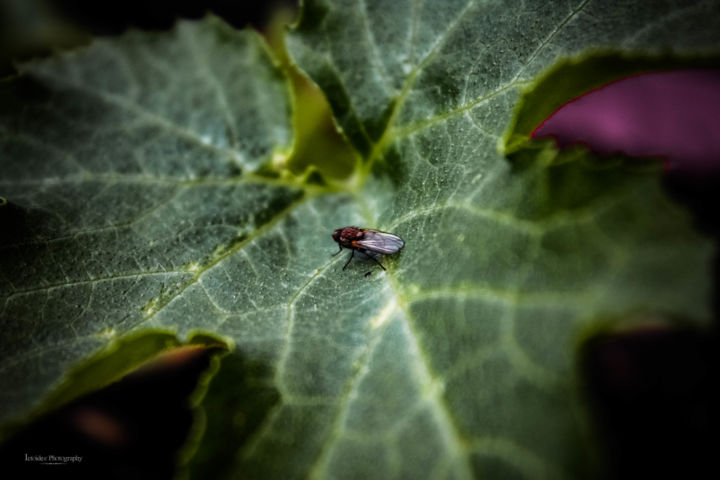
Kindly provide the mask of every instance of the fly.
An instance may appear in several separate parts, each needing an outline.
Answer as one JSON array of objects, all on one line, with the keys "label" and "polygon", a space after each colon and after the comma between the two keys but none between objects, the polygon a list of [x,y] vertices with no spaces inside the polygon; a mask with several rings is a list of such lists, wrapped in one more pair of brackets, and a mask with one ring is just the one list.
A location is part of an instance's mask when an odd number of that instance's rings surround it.
[{"label": "fly", "polygon": [[[375,262],[384,270],[386,270],[384,266],[375,258],[375,255],[388,254],[394,254],[404,247],[404,241],[398,236],[393,234],[371,229],[349,226],[336,229],[332,235],[333,240],[337,242],[339,246],[339,251],[332,255],[334,256],[341,252],[344,247],[353,251],[343,267],[344,271],[354,256],[355,251],[359,251]],[[370,272],[364,275],[368,276]]]}]

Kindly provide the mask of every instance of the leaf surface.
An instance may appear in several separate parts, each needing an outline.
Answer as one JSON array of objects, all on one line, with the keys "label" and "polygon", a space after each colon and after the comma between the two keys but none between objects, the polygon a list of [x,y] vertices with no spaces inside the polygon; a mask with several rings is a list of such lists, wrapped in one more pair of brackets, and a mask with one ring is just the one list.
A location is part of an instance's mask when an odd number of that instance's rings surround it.
[{"label": "leaf surface", "polygon": [[[267,161],[291,142],[286,84],[253,35],[232,31],[212,21],[182,24],[170,34],[134,34],[97,43],[84,52],[26,67],[24,80],[3,86],[3,112],[0,116],[3,213],[14,228],[2,245],[1,283],[4,369],[1,388],[4,419],[20,416],[60,381],[66,370],[117,335],[149,328],[172,328],[182,337],[200,329],[234,341],[235,351],[222,366],[205,399],[206,431],[188,471],[196,477],[319,478],[575,477],[585,475],[588,451],[583,408],[571,359],[578,343],[597,320],[639,312],[667,312],[707,320],[710,243],[693,231],[689,216],[666,198],[655,175],[592,167],[580,160],[550,167],[541,162],[515,168],[498,150],[523,85],[557,59],[590,47],[663,48],[670,40],[663,30],[672,27],[678,48],[711,46],[720,29],[699,26],[711,3],[683,9],[625,11],[606,2],[442,3],[307,2],[304,19],[289,45],[291,55],[326,92],[340,125],[366,160],[355,187],[342,191],[259,175]],[[337,249],[329,233],[345,224],[372,227],[401,235],[407,244],[400,254],[383,260],[387,274],[358,259],[342,272],[345,255],[329,256]]]},{"label": "leaf surface", "polygon": [[[2,84],[0,121],[1,191],[6,202],[0,209],[4,232],[0,246],[0,317],[2,324],[2,421],[22,416],[56,385],[71,366],[124,333],[150,326],[153,318],[173,300],[179,301],[196,288],[203,292],[199,279],[205,270],[240,252],[245,244],[284,218],[283,213],[302,200],[304,193],[252,173],[277,150],[287,149],[292,139],[285,79],[271,62],[259,38],[250,32],[236,32],[215,19],[196,24],[184,23],[168,34],[131,33],[117,39],[99,40],[88,49],[24,66],[22,78]],[[211,329],[212,317],[204,318],[201,303],[173,322],[172,329]]]},{"label": "leaf surface", "polygon": [[[594,51],[613,51],[647,57],[717,53],[718,31],[712,2],[630,5],[625,2],[359,2],[307,1],[303,17],[288,44],[290,55],[322,87],[349,139],[365,156],[369,176],[358,207],[370,224],[401,235],[408,243],[389,279],[390,301],[378,300],[380,319],[392,311],[377,342],[369,341],[367,359],[348,382],[329,435],[310,471],[320,477],[371,476],[411,478],[482,477],[497,478],[513,475],[534,478],[586,477],[588,465],[586,427],[572,358],[581,340],[597,322],[638,312],[676,313],[707,321],[710,245],[691,231],[687,216],[667,201],[655,174],[636,174],[620,169],[593,168],[581,155],[575,161],[547,168],[542,157],[529,165],[513,167],[500,153],[520,95],[534,78],[561,60]],[[531,111],[540,121],[553,110]]]}]

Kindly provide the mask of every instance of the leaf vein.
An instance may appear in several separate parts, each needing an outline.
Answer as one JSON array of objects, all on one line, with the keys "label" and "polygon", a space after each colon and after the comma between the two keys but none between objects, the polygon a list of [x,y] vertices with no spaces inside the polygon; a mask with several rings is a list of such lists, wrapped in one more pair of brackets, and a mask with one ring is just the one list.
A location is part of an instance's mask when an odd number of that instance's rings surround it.
[{"label": "leaf vein", "polygon": [[243,250],[247,245],[263,235],[274,227],[281,221],[286,218],[289,213],[307,201],[311,197],[304,194],[301,198],[291,203],[267,222],[258,228],[243,240],[221,254],[211,260],[211,262],[199,269],[193,278],[179,289],[176,294],[171,297],[166,298],[164,302],[158,305],[156,309],[150,314],[135,324],[133,328],[143,323],[148,321],[160,312],[169,304],[177,298],[181,296],[187,289],[198,282],[204,274],[220,264],[226,259],[238,252]]},{"label": "leaf vein", "polygon": [[584,0],[574,9],[554,28],[531,54],[509,83],[512,83],[517,80],[530,64],[537,56],[552,40],[562,29],[566,25],[583,10],[586,5],[591,0]]},{"label": "leaf vein", "polygon": [[[381,331],[377,331],[370,342],[363,350],[356,370],[346,384],[344,392],[337,404],[337,411],[331,429],[321,449],[321,453],[310,468],[309,479],[320,479],[324,478],[333,450],[333,446],[343,433],[343,429],[354,397],[360,384],[369,372],[368,366],[375,350],[386,330],[387,322],[382,322]],[[395,298],[391,298],[378,315],[390,315],[398,307]],[[373,319],[368,323],[373,324]]]},{"label": "leaf vein", "polygon": [[[230,135],[230,144],[233,149],[237,148],[238,142],[237,126],[230,109],[225,92],[213,71],[210,64],[205,57],[198,52],[194,40],[191,36],[192,29],[181,29],[181,34],[190,53],[190,55],[200,71],[207,80],[215,94],[216,100],[223,114],[224,121]],[[233,155],[233,159],[243,165],[241,166],[248,167],[242,161],[243,156],[237,155]]]},{"label": "leaf vein", "polygon": [[[237,156],[237,151],[230,149],[226,149],[206,142],[194,132],[156,113],[130,101],[124,97],[93,88],[86,84],[80,84],[56,76],[48,80],[88,94],[106,103],[119,107],[136,114],[140,117],[152,123],[163,127],[168,131],[172,132],[181,137],[193,142],[198,147],[211,150],[221,155],[233,158]],[[43,74],[35,72],[36,75],[43,76]]]}]

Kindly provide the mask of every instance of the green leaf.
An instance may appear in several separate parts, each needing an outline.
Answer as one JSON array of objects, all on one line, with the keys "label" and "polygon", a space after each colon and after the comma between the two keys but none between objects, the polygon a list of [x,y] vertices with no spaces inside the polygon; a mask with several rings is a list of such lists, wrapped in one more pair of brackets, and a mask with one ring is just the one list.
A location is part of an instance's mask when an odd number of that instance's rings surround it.
[{"label": "green leaf", "polygon": [[[297,29],[288,42],[290,55],[323,88],[344,131],[366,158],[370,175],[357,205],[367,224],[396,232],[408,241],[396,268],[389,273],[390,299],[377,300],[378,312],[391,311],[384,331],[368,336],[368,353],[347,384],[330,427],[316,419],[317,429],[328,428],[307,470],[320,477],[503,477],[512,474],[528,477],[586,477],[590,455],[572,357],[584,334],[605,319],[640,311],[675,312],[707,321],[710,244],[692,232],[687,216],[668,201],[655,176],[616,169],[598,169],[582,159],[548,168],[542,158],[514,170],[498,150],[510,126],[520,94],[536,76],[567,57],[611,50],[640,56],[716,54],[719,37],[716,3],[664,2],[661,6],[620,2],[357,2],[308,1]],[[268,447],[266,461],[294,466],[306,459],[307,452],[282,454]],[[268,432],[287,431],[284,414]],[[559,88],[553,92],[569,101],[576,92]],[[530,111],[538,121],[553,111]],[[582,74],[607,79],[603,70]],[[598,78],[584,79],[586,85],[597,86]],[[246,456],[242,469],[254,459]]]},{"label": "green leaf", "polygon": [[[309,187],[272,168],[272,156],[286,155],[290,138],[286,86],[253,34],[231,31],[216,22],[184,23],[169,34],[132,34],[96,43],[86,51],[24,68],[24,79],[3,86],[0,156],[3,223],[13,226],[9,238],[3,238],[0,277],[3,371],[1,390],[4,419],[21,416],[61,381],[68,369],[115,336],[151,328],[173,329],[181,338],[202,329],[235,344],[205,396],[205,433],[186,471],[195,478],[314,478],[543,477],[586,477],[591,446],[572,358],[581,338],[608,318],[646,312],[675,313],[707,321],[710,243],[693,231],[688,214],[667,199],[655,175],[594,166],[582,159],[551,166],[539,161],[514,168],[498,150],[523,87],[559,58],[593,47],[640,49],[715,45],[720,28],[699,22],[710,18],[707,4],[666,12],[603,3],[433,3],[307,2],[304,17],[289,45],[292,58],[322,87],[345,134],[366,160],[351,187]],[[407,241],[401,253],[383,260],[387,273],[359,259],[342,271],[346,255],[331,256],[337,248],[329,236],[334,228],[352,224],[396,232]]]},{"label": "green leaf", "polygon": [[[168,303],[181,301],[196,290],[203,292],[199,279],[206,270],[222,264],[279,222],[306,194],[298,188],[284,186],[282,181],[257,176],[253,171],[291,143],[286,80],[270,60],[260,38],[252,32],[238,32],[211,18],[198,24],[182,23],[171,33],[153,34],[130,33],[118,39],[97,41],[89,49],[22,67],[22,78],[1,85],[0,142],[0,190],[6,200],[0,207],[3,230],[0,263],[0,322],[3,328],[0,420],[5,421],[23,416],[52,389],[78,394],[88,389],[61,385],[71,366],[127,332],[147,328]],[[175,331],[213,330],[214,312],[209,300],[193,304],[169,325]],[[122,360],[128,368],[139,363],[124,355]],[[154,351],[164,348],[160,338]]]}]

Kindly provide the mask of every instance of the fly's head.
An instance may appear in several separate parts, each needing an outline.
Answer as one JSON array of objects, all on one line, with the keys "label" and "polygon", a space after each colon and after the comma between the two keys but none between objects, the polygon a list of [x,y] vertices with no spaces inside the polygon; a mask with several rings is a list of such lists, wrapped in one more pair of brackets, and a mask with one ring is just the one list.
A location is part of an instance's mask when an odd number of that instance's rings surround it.
[{"label": "fly's head", "polygon": [[343,229],[344,228],[340,228],[333,231],[332,237],[335,242],[340,243],[341,241],[341,236]]}]

